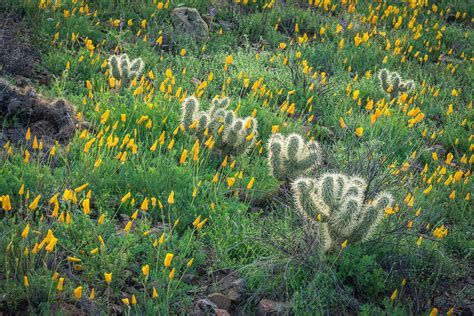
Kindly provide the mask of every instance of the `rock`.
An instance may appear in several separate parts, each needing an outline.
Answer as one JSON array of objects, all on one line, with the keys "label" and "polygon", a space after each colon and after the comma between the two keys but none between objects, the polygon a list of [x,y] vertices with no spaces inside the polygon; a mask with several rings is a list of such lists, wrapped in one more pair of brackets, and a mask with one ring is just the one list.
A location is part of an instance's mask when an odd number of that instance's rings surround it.
[{"label": "rock", "polygon": [[232,302],[239,302],[241,298],[242,294],[239,290],[235,288],[231,288],[226,295]]},{"label": "rock", "polygon": [[218,310],[217,306],[213,302],[208,299],[199,299],[195,304],[193,308],[193,313],[191,313],[195,316],[202,316],[212,314],[217,314],[217,310]]},{"label": "rock", "polygon": [[267,299],[263,299],[259,302],[256,315],[260,316],[275,315],[286,315],[288,312],[288,307],[287,303],[277,302]]},{"label": "rock", "polygon": [[209,29],[208,26],[199,13],[196,8],[182,7],[172,9],[171,13],[171,17],[176,33],[180,34],[193,36],[200,39],[204,39],[207,38]]},{"label": "rock", "polygon": [[30,128],[32,139],[35,135],[38,140],[42,140],[44,146],[43,150],[46,151],[54,145],[54,141],[58,141],[61,144],[66,144],[74,137],[78,122],[75,108],[70,104],[64,100],[60,99],[54,100],[49,100],[38,94],[27,79],[19,80],[19,85],[17,86],[10,84],[2,78],[0,78],[0,119],[14,119],[16,124],[10,127],[5,131],[5,135],[8,140],[16,143],[24,140],[27,129]]},{"label": "rock", "polygon": [[233,271],[227,270],[221,270],[214,273],[212,277],[213,281],[213,287],[215,293],[221,293],[229,299],[234,303],[241,301],[242,297],[245,293],[246,283],[244,279],[238,277]]},{"label": "rock", "polygon": [[228,298],[232,300],[234,302],[238,302],[241,300],[242,296],[245,292],[246,284],[245,280],[241,278],[239,278],[231,283],[231,287],[229,288],[227,292],[224,292]]},{"label": "rock", "polygon": [[216,312],[216,316],[230,316],[229,312],[225,311],[227,310],[221,309],[217,309]]},{"label": "rock", "polygon": [[121,212],[120,216],[122,220],[122,222],[126,223],[125,224],[129,221],[130,221],[130,216],[126,214],[122,213]]},{"label": "rock", "polygon": [[207,298],[214,303],[217,307],[221,309],[228,310],[230,309],[232,303],[230,299],[226,296],[220,293],[215,293],[208,295]]}]

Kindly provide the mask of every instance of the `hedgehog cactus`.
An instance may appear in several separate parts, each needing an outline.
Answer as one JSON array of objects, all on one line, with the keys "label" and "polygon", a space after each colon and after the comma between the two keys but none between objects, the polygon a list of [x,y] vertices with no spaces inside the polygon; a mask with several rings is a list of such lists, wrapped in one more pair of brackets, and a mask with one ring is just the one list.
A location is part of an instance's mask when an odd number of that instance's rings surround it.
[{"label": "hedgehog cactus", "polygon": [[229,98],[218,99],[214,99],[208,111],[201,111],[197,99],[193,97],[189,97],[183,102],[182,109],[182,123],[185,129],[189,131],[193,130],[197,136],[203,138],[209,135],[215,136],[216,142],[216,147],[220,149],[224,155],[231,155],[244,154],[255,145],[257,134],[257,122],[253,117],[239,118],[232,111],[227,109],[230,102]]},{"label": "hedgehog cactus", "polygon": [[267,147],[268,147],[268,164],[272,175],[277,179],[281,181],[290,181],[295,179],[300,176],[308,175],[310,172],[315,170],[321,163],[321,152],[319,144],[313,140],[306,142],[303,139],[299,134],[291,134],[286,137],[279,133],[273,135],[269,140]]},{"label": "hedgehog cactus", "polygon": [[413,80],[409,80],[403,81],[400,76],[397,72],[391,72],[384,68],[379,71],[379,79],[381,87],[385,92],[389,94],[391,99],[398,97],[401,93],[408,92],[414,89],[415,85]]},{"label": "hedgehog cactus", "polygon": [[381,221],[387,208],[392,206],[394,201],[391,194],[385,192],[379,193],[371,203],[364,202],[367,185],[364,179],[357,177],[350,177],[340,174],[324,174],[319,179],[301,178],[292,183],[292,190],[295,200],[296,210],[305,223],[305,228],[316,240],[322,250],[326,252],[339,246],[346,240],[350,242],[362,241],[369,238]]},{"label": "hedgehog cactus", "polygon": [[121,55],[112,55],[108,60],[109,69],[109,73],[117,80],[121,80],[121,87],[130,87],[133,79],[138,77],[142,72],[144,67],[144,63],[141,58],[130,60],[127,54],[123,54]]}]

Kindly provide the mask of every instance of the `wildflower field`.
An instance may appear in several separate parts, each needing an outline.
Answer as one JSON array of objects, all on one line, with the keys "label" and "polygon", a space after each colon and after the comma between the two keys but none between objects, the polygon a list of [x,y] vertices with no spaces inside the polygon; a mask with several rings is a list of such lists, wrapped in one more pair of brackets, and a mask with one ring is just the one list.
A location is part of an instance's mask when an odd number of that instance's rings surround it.
[{"label": "wildflower field", "polygon": [[0,171],[0,315],[356,315],[472,315],[474,311],[474,224],[472,172],[474,145],[473,79],[474,5],[471,1],[267,0],[0,0]]}]

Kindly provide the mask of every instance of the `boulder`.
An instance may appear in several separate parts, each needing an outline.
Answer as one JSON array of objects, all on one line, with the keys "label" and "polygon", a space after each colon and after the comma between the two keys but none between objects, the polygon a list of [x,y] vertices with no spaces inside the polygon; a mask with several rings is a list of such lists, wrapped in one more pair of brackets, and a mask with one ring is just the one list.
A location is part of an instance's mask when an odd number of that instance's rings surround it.
[{"label": "boulder", "polygon": [[185,35],[192,36],[199,39],[203,39],[207,38],[209,30],[208,26],[199,13],[197,9],[193,8],[185,7],[181,7],[171,10],[171,16],[172,21],[175,31],[176,35]]},{"label": "boulder", "polygon": [[61,99],[49,100],[38,94],[27,79],[19,81],[17,86],[8,83],[5,79],[0,78],[0,119],[5,120],[13,119],[14,125],[8,127],[3,132],[5,138],[15,143],[24,140],[27,129],[30,128],[31,132],[31,137],[36,136],[38,139],[43,141],[45,150],[49,148],[57,141],[61,144],[66,144],[74,137],[78,122],[75,109],[71,104],[66,101]]}]

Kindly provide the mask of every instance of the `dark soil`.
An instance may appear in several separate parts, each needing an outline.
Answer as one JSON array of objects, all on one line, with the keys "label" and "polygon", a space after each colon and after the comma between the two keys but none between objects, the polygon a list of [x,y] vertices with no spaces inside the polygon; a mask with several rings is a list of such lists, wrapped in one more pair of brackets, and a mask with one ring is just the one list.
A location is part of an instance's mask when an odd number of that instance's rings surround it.
[{"label": "dark soil", "polygon": [[[51,80],[51,75],[44,71],[39,71],[37,66],[41,61],[39,48],[34,45],[32,40],[33,36],[33,32],[30,25],[28,28],[22,21],[22,17],[17,14],[12,14],[0,13],[0,74],[15,76],[20,76],[36,80],[41,84],[45,85],[49,85]],[[0,5],[0,12],[2,11]]]},{"label": "dark soil", "polygon": [[3,9],[0,3],[0,55],[0,74],[10,78],[15,78],[17,86],[11,84],[5,79],[0,76],[0,121],[2,125],[0,132],[0,147],[8,141],[15,143],[24,143],[26,132],[30,128],[32,140],[35,135],[38,140],[43,142],[43,152],[49,151],[56,141],[63,145],[67,144],[74,135],[77,125],[76,112],[73,106],[63,100],[49,100],[36,93],[32,82],[47,85],[51,82],[51,74],[38,70],[41,62],[41,51],[33,42],[34,34],[32,28],[23,23],[21,14],[15,13],[8,13],[8,9]]},{"label": "dark soil", "polygon": [[27,77],[32,77],[34,65],[39,62],[39,54],[30,42],[31,34],[30,30],[21,26],[20,16],[10,15],[12,16],[0,16],[0,63],[3,67],[3,71],[15,75],[21,75]]}]

